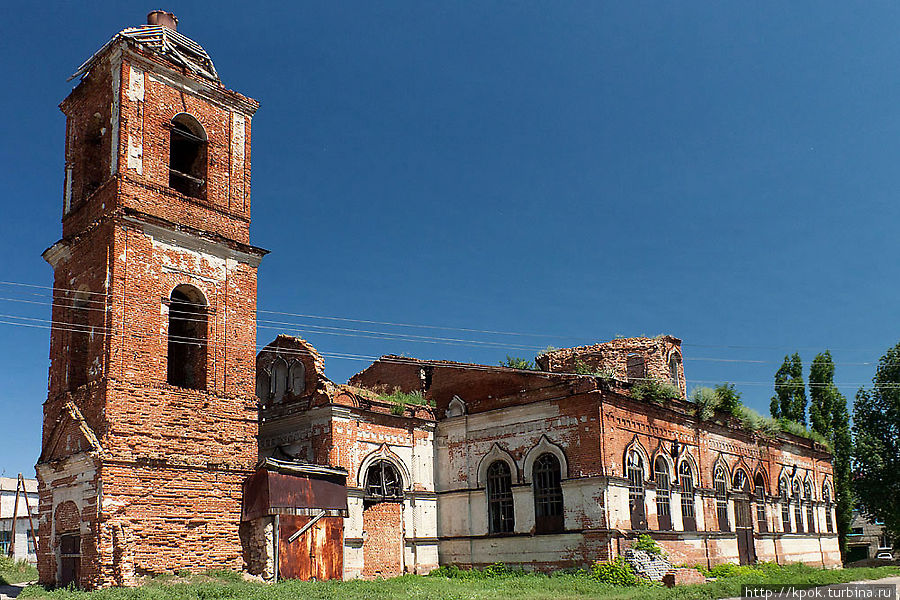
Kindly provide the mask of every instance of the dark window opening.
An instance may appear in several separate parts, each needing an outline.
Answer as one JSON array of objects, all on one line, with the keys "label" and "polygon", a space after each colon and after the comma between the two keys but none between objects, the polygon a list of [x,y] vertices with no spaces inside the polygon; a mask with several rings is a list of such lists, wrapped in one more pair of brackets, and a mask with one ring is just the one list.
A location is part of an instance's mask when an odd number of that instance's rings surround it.
[{"label": "dark window opening", "polygon": [[626,474],[628,481],[629,505],[632,528],[638,530],[647,530],[647,524],[645,506],[644,477],[644,467],[642,458],[636,450],[632,450],[628,453],[626,469]]},{"label": "dark window opening", "polygon": [[370,505],[378,502],[389,501],[399,501],[403,499],[402,480],[396,467],[387,460],[378,460],[367,469],[365,487],[365,503]]},{"label": "dark window opening", "polygon": [[80,149],[81,167],[81,188],[80,199],[86,199],[98,189],[103,181],[102,148],[102,129],[99,114],[95,114],[86,128],[84,134],[83,142]]},{"label": "dark window opening", "polygon": [[692,471],[691,467],[687,461],[683,461],[679,468],[679,473],[681,493],[681,504],[683,527],[684,531],[696,531],[695,503],[694,494],[694,485]]},{"label": "dark window opening", "polygon": [[790,519],[790,500],[787,479],[782,479],[779,483],[779,495],[781,503],[781,508],[782,530],[788,533],[792,531]]},{"label": "dark window opening", "polygon": [[264,402],[268,400],[270,396],[269,389],[270,391],[270,375],[268,371],[263,368],[259,368],[257,372],[256,381],[256,395],[260,401]]},{"label": "dark window opening", "polygon": [[644,357],[638,354],[628,354],[626,364],[627,372],[627,377],[629,381],[639,381],[646,378],[646,369]]},{"label": "dark window opening", "polygon": [[682,360],[680,354],[674,351],[669,358],[669,371],[671,382],[676,388],[680,389],[680,367]]},{"label": "dark window opening", "polygon": [[730,531],[730,525],[728,519],[727,503],[728,499],[727,490],[727,481],[723,467],[716,467],[714,474],[714,484],[718,525],[720,531]]},{"label": "dark window opening", "polygon": [[655,462],[656,501],[658,521],[660,530],[672,530],[672,524],[670,498],[670,479],[667,462],[662,458],[658,456]]},{"label": "dark window opening", "polygon": [[167,382],[171,385],[192,389],[206,389],[207,341],[207,310],[205,298],[200,292],[191,286],[182,285],[175,288],[170,296],[169,314]]},{"label": "dark window opening", "polygon": [[563,497],[561,483],[561,469],[559,459],[552,454],[547,453],[540,456],[535,462],[533,468],[534,499],[535,505],[535,530],[538,533],[556,532],[564,530]]},{"label": "dark window opening", "polygon": [[514,529],[514,518],[513,501],[511,489],[511,474],[509,466],[503,461],[495,461],[489,467],[487,471],[486,483],[489,514],[489,534],[512,533]]},{"label": "dark window opening", "polygon": [[67,371],[68,390],[73,390],[87,383],[89,367],[89,350],[92,331],[90,321],[89,301],[86,293],[80,293],[74,300],[71,311],[71,325]]},{"label": "dark window opening", "polygon": [[179,114],[172,120],[170,134],[169,186],[184,195],[205,200],[206,194],[207,162],[207,152],[208,142],[203,128],[197,120],[186,114]]},{"label": "dark window opening", "polygon": [[755,491],[754,493],[756,505],[757,523],[759,532],[763,533],[767,532],[767,521],[765,507],[765,487],[762,475],[758,473],[755,478]]},{"label": "dark window opening", "polygon": [[806,503],[807,511],[807,533],[816,533],[814,515],[814,510],[810,484],[808,481],[804,483],[804,499]]},{"label": "dark window opening", "polygon": [[802,510],[800,489],[800,485],[798,481],[794,481],[792,487],[792,494],[794,503],[794,514],[796,533],[804,533],[803,519]]},{"label": "dark window opening", "polygon": [[831,494],[829,489],[827,486],[823,486],[823,499],[825,506],[825,515],[826,533],[833,533],[832,509],[831,502]]}]

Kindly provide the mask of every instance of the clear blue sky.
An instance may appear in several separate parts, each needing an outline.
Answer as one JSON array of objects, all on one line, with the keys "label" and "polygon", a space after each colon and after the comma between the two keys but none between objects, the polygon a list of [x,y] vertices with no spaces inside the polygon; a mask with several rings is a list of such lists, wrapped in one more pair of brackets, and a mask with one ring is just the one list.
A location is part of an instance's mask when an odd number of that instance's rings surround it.
[{"label": "clear blue sky", "polygon": [[[670,333],[683,338],[688,386],[734,380],[750,406],[767,413],[773,375],[785,353],[800,350],[806,366],[816,352],[830,347],[837,363],[837,380],[848,397],[875,372],[871,363],[898,340],[898,219],[900,200],[900,5],[886,2],[629,3],[395,2],[192,3],[173,1],[166,5],[114,2],[6,3],[0,53],[3,59],[0,131],[0,280],[50,286],[52,273],[39,254],[60,237],[65,119],[56,107],[73,85],[66,78],[120,28],[143,23],[148,9],[165,8],[180,16],[179,30],[208,49],[225,84],[262,102],[253,124],[253,242],[272,251],[260,268],[259,307],[270,311],[541,335],[507,336],[470,331],[419,329],[261,313],[260,344],[282,331],[299,332],[326,354],[327,374],[340,383],[368,363],[334,356],[340,352],[373,357],[384,353],[494,363],[509,355],[534,356],[526,349],[589,343],[621,335]],[[40,447],[41,406],[46,396],[48,330],[0,324],[0,470],[31,473]],[[0,285],[0,314],[47,320],[50,306],[8,300],[47,301],[46,290]],[[470,340],[467,345],[370,337],[350,329]]]}]

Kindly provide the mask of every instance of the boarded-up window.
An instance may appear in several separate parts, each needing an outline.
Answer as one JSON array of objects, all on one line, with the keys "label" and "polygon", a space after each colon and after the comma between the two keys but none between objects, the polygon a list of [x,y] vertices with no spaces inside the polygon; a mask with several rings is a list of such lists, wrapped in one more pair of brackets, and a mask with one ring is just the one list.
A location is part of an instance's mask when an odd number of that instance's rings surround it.
[{"label": "boarded-up window", "polygon": [[646,378],[646,373],[645,360],[643,356],[638,354],[629,354],[627,357],[627,377],[629,381],[638,381]]},{"label": "boarded-up window", "polygon": [[561,485],[561,472],[560,463],[557,457],[549,453],[544,453],[535,462],[533,468],[534,499],[535,505],[535,530],[539,533],[556,532],[564,530],[563,505],[563,495]]},{"label": "boarded-up window", "polygon": [[188,285],[178,285],[170,295],[169,312],[167,381],[170,385],[199,390],[206,388],[207,345],[207,309],[205,297],[198,289]]},{"label": "boarded-up window", "polygon": [[487,471],[486,483],[489,514],[489,534],[512,533],[514,529],[514,522],[513,501],[511,489],[511,474],[510,469],[506,462],[498,460],[491,464]]}]

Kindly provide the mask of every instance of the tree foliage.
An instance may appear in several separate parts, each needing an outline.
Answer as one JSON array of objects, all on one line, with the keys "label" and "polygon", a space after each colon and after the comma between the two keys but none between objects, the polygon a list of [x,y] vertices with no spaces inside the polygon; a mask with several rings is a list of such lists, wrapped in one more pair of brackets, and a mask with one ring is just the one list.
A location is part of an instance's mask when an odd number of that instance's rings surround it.
[{"label": "tree foliage", "polygon": [[807,402],[802,370],[802,360],[797,352],[790,356],[785,356],[783,363],[774,376],[775,396],[771,399],[770,410],[772,417],[776,419],[786,419],[806,425],[806,410]]},{"label": "tree foliage", "polygon": [[833,450],[834,494],[836,505],[837,527],[842,555],[846,557],[847,548],[846,544],[852,516],[853,498],[850,482],[851,438],[846,398],[838,390],[833,381],[835,368],[830,352],[826,350],[815,357],[810,365],[809,384],[810,402],[809,413],[812,430],[824,436],[829,442]]},{"label": "tree foliage", "polygon": [[880,360],[870,390],[860,389],[857,394],[853,412],[854,462],[854,475],[853,484],[859,506],[868,517],[884,521],[886,531],[896,545],[900,539],[900,343],[889,350]]},{"label": "tree foliage", "polygon": [[499,366],[523,370],[535,370],[536,368],[533,362],[524,358],[507,355],[506,360],[499,362]]}]

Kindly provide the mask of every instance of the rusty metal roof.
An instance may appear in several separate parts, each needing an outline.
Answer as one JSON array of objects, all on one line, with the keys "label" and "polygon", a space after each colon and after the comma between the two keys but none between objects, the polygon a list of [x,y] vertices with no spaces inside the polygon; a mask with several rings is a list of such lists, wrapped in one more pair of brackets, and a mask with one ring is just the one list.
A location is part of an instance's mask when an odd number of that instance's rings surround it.
[{"label": "rusty metal roof", "polygon": [[160,25],[144,25],[137,27],[130,27],[119,32],[108,42],[96,52],[71,75],[70,80],[88,73],[101,54],[118,40],[129,40],[144,48],[162,56],[173,62],[181,65],[196,74],[216,82],[220,81],[210,56],[198,43],[170,28]]}]

